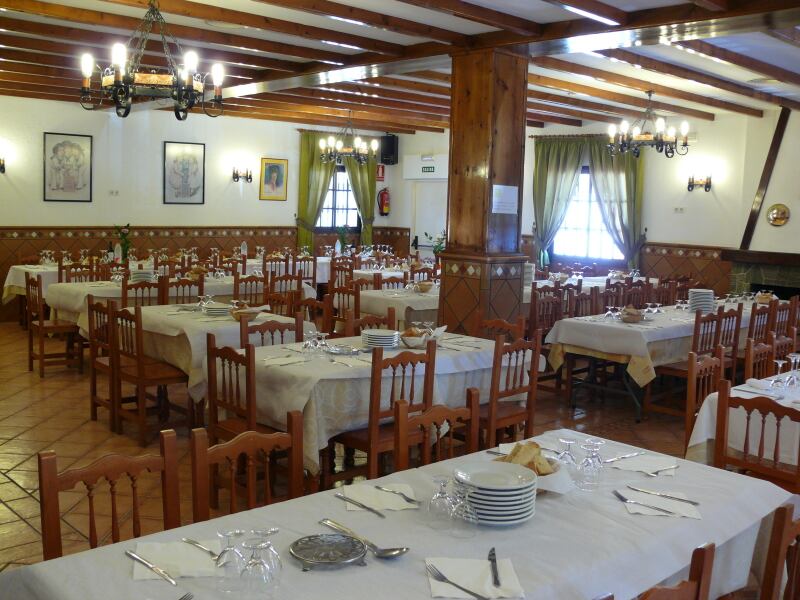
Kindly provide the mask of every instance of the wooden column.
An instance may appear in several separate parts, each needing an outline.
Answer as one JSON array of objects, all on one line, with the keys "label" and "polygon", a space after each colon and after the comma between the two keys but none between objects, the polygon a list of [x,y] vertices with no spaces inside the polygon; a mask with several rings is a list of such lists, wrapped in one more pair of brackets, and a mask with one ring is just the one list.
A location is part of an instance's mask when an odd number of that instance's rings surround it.
[{"label": "wooden column", "polygon": [[525,255],[520,252],[521,236],[520,228],[525,137],[528,62],[526,46],[470,51],[452,57],[452,77],[447,246],[442,255],[442,287],[440,295],[439,321],[454,332],[473,333],[477,313],[486,319],[501,318],[512,321],[519,317],[522,301]]}]

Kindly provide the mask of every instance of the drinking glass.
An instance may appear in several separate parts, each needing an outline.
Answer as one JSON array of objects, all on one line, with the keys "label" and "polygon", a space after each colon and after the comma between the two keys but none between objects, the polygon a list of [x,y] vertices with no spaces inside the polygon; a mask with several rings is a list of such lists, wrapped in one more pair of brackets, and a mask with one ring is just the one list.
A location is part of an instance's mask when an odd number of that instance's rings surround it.
[{"label": "drinking glass", "polygon": [[599,453],[599,445],[589,443],[585,443],[580,447],[585,451],[585,456],[577,467],[575,483],[580,490],[591,492],[595,490],[599,485],[602,473],[602,463]]},{"label": "drinking glass", "polygon": [[428,502],[426,506],[425,517],[429,526],[434,530],[443,531],[450,529],[453,504],[452,499],[447,489],[449,481],[449,477],[437,477],[433,480],[439,487]]},{"label": "drinking glass", "polygon": [[781,377],[782,370],[787,361],[784,359],[775,359],[774,362],[776,365],[776,373],[773,379],[771,380],[770,385],[771,388],[781,388],[785,386],[785,381]]},{"label": "drinking glass", "polygon": [[653,304],[655,304],[655,309],[653,312],[657,314],[659,314],[663,313],[662,306],[662,304],[657,302]]},{"label": "drinking glass", "polygon": [[798,377],[798,367],[800,367],[800,353],[793,353],[788,353],[787,358],[790,362],[790,371],[785,379],[785,387],[790,388],[797,388],[800,384],[800,380]]},{"label": "drinking glass", "polygon": [[244,549],[250,551],[250,556],[241,572],[241,577],[244,591],[254,598],[274,598],[280,582],[283,566],[279,555],[270,542],[259,537],[248,539],[242,544]]},{"label": "drinking glass", "polygon": [[609,318],[613,319],[614,317],[614,307],[612,306],[606,306],[606,313],[604,314],[604,318]]},{"label": "drinking glass", "polygon": [[563,445],[563,449],[557,454],[556,459],[568,466],[572,465],[573,467],[577,465],[577,460],[572,450],[572,446],[575,442],[575,440],[568,438],[559,438],[559,442]]},{"label": "drinking glass", "polygon": [[455,485],[453,493],[451,496],[451,533],[455,538],[464,539],[468,539],[473,537],[477,534],[478,520],[478,515],[474,508],[469,502],[469,490],[466,486],[460,485]]},{"label": "drinking glass", "polygon": [[329,350],[329,346],[327,342],[327,338],[330,333],[324,332],[320,332],[316,332],[317,340],[318,350],[321,354],[325,353]]},{"label": "drinking glass", "polygon": [[245,559],[241,551],[237,546],[248,532],[244,530],[235,529],[218,532],[218,536],[224,540],[225,546],[219,555],[216,562],[217,574],[217,590],[226,593],[240,593],[244,587],[244,581],[241,576],[245,563]]},{"label": "drinking glass", "polygon": [[319,345],[318,336],[316,331],[305,332],[303,338],[303,344],[301,348],[302,355],[306,362],[311,361],[318,352],[319,350]]}]

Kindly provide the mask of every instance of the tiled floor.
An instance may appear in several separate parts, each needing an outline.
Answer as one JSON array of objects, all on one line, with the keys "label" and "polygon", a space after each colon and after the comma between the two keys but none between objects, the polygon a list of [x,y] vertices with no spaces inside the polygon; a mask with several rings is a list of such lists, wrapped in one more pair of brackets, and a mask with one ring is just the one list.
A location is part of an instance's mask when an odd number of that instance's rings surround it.
[{"label": "tiled floor", "polygon": [[[102,411],[96,423],[89,419],[88,376],[62,368],[49,369],[44,379],[26,370],[27,336],[15,323],[0,323],[0,570],[40,561],[42,557],[38,497],[37,452],[49,449],[57,452],[59,469],[82,466],[103,455],[114,452],[132,454],[159,450],[155,436],[148,449],[140,449],[130,430],[126,436],[109,432],[106,412]],[[674,455],[683,455],[683,431],[681,422],[676,418],[657,416],[635,425],[632,407],[622,400],[584,401],[574,415],[562,399],[543,391],[537,405],[536,433],[564,426]],[[88,548],[88,505],[85,497],[75,491],[60,495],[64,552],[69,553]],[[140,497],[144,497],[142,512],[144,533],[161,528],[161,510],[158,478],[153,476],[139,484]],[[181,514],[185,523],[191,519],[191,490],[186,427],[177,429],[180,454]],[[99,499],[95,505],[100,540],[110,539],[109,524],[110,507],[107,500]],[[130,538],[131,519],[125,519],[122,535]],[[119,514],[126,514],[123,497]],[[176,393],[171,391],[171,398],[176,400]]]}]

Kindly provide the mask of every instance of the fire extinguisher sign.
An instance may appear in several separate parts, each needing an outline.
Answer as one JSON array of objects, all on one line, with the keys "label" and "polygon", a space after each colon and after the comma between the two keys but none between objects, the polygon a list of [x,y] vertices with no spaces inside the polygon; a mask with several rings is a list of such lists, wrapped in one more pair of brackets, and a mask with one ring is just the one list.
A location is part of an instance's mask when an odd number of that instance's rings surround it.
[{"label": "fire extinguisher sign", "polygon": [[376,181],[384,181],[385,177],[385,165],[383,164],[377,164],[376,167]]}]

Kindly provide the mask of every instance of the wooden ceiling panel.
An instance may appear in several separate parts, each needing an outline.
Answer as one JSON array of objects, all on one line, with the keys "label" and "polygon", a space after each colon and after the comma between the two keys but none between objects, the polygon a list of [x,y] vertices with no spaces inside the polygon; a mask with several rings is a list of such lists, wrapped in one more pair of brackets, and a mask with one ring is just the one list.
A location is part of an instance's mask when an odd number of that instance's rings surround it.
[{"label": "wooden ceiling panel", "polygon": [[543,27],[538,23],[461,0],[398,0],[404,3],[431,10],[450,14],[468,20],[474,21],[523,36],[539,36]]}]

